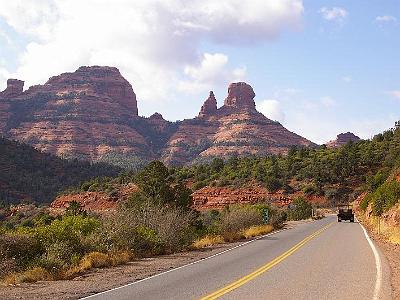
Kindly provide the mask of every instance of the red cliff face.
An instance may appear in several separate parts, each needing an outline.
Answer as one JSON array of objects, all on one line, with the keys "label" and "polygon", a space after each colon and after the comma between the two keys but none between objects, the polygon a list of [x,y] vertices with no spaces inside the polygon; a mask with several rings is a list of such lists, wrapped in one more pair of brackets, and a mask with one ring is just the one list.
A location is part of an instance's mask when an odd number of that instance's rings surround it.
[{"label": "red cliff face", "polygon": [[224,106],[230,108],[237,109],[241,109],[245,108],[246,109],[255,110],[255,104],[254,100],[255,94],[252,87],[246,83],[242,82],[236,83],[231,83],[228,88],[228,95],[224,102]]},{"label": "red cliff face", "polygon": [[213,92],[214,91],[210,91],[209,97],[206,100],[201,108],[201,109],[198,116],[200,118],[207,117],[213,115],[217,112],[217,101]]},{"label": "red cliff face", "polygon": [[0,93],[0,97],[7,98],[18,96],[23,93],[24,81],[23,81],[16,79],[8,79],[7,82],[7,87],[4,91]]},{"label": "red cliff face", "polygon": [[98,96],[102,95],[110,98],[122,105],[134,116],[138,115],[136,96],[131,86],[127,80],[123,78],[118,69],[113,67],[103,67],[97,66],[89,67],[83,66],[73,73],[66,73],[50,78],[45,85],[58,92],[62,89],[69,91],[74,91],[85,92],[87,95]]},{"label": "red cliff face", "polygon": [[63,74],[51,78],[43,85],[34,86],[22,93],[22,82],[15,80],[9,81],[9,85],[5,91],[0,94],[0,129],[2,134],[8,138],[28,143],[41,150],[61,156],[69,156],[95,160],[110,152],[115,152],[129,154],[136,154],[153,159],[151,151],[149,151],[146,139],[131,125],[137,118],[137,108],[136,97],[130,84],[124,79],[116,68],[93,66],[95,67],[81,67],[76,72]]},{"label": "red cliff face", "polygon": [[104,158],[127,156],[128,160],[134,156],[146,160],[160,159],[169,164],[183,164],[198,160],[206,160],[215,156],[226,157],[234,155],[264,155],[270,153],[286,153],[291,146],[296,145],[309,146],[313,143],[287,130],[280,124],[270,120],[256,110],[254,100],[255,94],[251,86],[243,82],[233,83],[229,86],[225,103],[221,108],[217,108],[217,102],[212,91],[201,109],[199,117],[176,122],[169,122],[157,113],[148,118],[138,117],[136,96],[131,86],[115,67],[81,67],[73,73],[65,73],[51,78],[43,85],[33,86],[23,93],[23,81],[9,80],[7,89],[0,94],[0,133],[9,138],[27,143],[41,150],[61,156],[97,160]]},{"label": "red cliff face", "polygon": [[336,139],[327,143],[326,146],[330,148],[334,148],[339,147],[345,145],[350,142],[355,142],[360,141],[360,138],[352,133],[350,132],[346,132],[348,133],[342,133],[338,135]]},{"label": "red cliff face", "polygon": [[171,136],[166,149],[163,153],[163,158],[165,162],[178,164],[188,161],[198,160],[196,161],[208,160],[214,157],[227,157],[235,155],[250,155],[285,154],[291,146],[310,146],[315,145],[306,139],[285,129],[282,125],[267,118],[256,110],[254,100],[255,94],[251,86],[242,82],[229,84],[228,94],[222,107],[215,109],[216,101],[213,93],[205,102],[197,120],[185,120],[181,122],[176,132]]}]

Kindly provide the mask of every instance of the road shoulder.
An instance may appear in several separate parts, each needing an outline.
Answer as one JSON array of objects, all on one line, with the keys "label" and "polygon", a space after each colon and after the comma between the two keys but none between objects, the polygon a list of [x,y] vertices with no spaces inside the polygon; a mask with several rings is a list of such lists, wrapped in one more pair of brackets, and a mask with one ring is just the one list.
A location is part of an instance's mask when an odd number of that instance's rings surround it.
[{"label": "road shoulder", "polygon": [[395,245],[389,242],[377,234],[372,230],[367,228],[368,234],[376,245],[381,255],[382,260],[384,281],[385,285],[382,286],[382,291],[386,292],[389,288],[392,293],[392,299],[400,299],[400,245]]}]

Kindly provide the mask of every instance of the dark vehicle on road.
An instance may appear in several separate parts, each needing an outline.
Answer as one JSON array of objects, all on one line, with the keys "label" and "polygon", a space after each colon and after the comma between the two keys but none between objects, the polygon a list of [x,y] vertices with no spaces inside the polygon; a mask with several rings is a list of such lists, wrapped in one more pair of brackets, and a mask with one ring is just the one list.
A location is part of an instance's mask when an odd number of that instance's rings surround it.
[{"label": "dark vehicle on road", "polygon": [[350,205],[342,205],[344,206],[339,206],[338,209],[337,218],[338,216],[338,222],[340,222],[343,220],[349,220],[350,222],[354,222],[354,214]]}]

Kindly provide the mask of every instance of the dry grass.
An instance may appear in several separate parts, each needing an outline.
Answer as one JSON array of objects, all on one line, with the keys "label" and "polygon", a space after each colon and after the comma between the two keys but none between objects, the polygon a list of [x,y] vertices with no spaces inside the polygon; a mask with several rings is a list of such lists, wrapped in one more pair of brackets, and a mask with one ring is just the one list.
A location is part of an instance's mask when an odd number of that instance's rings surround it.
[{"label": "dry grass", "polygon": [[80,261],[78,265],[72,267],[65,271],[62,277],[65,279],[71,279],[77,276],[81,275],[87,271],[93,268],[102,268],[124,264],[130,261],[134,256],[128,251],[121,251],[119,252],[112,252],[107,254],[98,252],[92,252],[85,255]]},{"label": "dry grass", "polygon": [[393,233],[393,234],[389,236],[389,241],[394,244],[396,245],[400,245],[400,231],[399,229],[397,233]]},{"label": "dry grass", "polygon": [[109,254],[109,258],[110,256],[112,266],[116,266],[128,263],[134,257],[132,253],[129,251],[120,251],[118,252],[113,252]]},{"label": "dry grass", "polygon": [[232,242],[240,240],[244,238],[244,237],[241,230],[240,232],[234,231],[227,231],[222,234],[225,242]]},{"label": "dry grass", "polygon": [[249,238],[258,236],[262,235],[267,234],[273,231],[273,226],[269,225],[260,225],[256,226],[252,226],[247,229],[243,230],[243,232],[242,233],[245,238]]},{"label": "dry grass", "polygon": [[7,285],[13,285],[25,282],[29,282],[46,281],[54,280],[54,278],[48,271],[43,268],[39,267],[36,267],[23,272],[11,274],[7,276],[3,279],[3,282]]},{"label": "dry grass", "polygon": [[358,219],[361,220],[367,224],[369,228],[373,230],[377,235],[379,230],[379,235],[391,243],[396,245],[400,245],[400,228],[398,227],[387,225],[382,219],[379,225],[378,217],[374,216],[368,219],[365,218],[364,215],[360,215],[362,216],[357,216]]},{"label": "dry grass", "polygon": [[192,248],[195,249],[199,249],[212,246],[213,245],[224,243],[224,239],[222,236],[218,235],[208,235],[204,237],[195,241],[192,245]]},{"label": "dry grass", "polygon": [[129,251],[119,251],[117,252],[104,253],[96,252],[92,252],[85,255],[80,261],[78,265],[72,266],[56,275],[52,275],[45,269],[40,267],[36,267],[20,273],[15,273],[5,276],[2,280],[5,285],[13,285],[25,282],[48,281],[62,279],[71,279],[83,274],[87,271],[94,268],[102,268],[124,264],[130,261],[135,256]]}]

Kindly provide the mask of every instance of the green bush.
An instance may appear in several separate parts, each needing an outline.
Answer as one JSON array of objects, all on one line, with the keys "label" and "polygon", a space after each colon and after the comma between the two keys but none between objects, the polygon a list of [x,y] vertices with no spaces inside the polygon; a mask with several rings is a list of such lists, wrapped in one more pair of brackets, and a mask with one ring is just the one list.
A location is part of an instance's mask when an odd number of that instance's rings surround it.
[{"label": "green bush", "polygon": [[287,216],[289,220],[301,220],[310,218],[312,215],[312,205],[308,202],[302,197],[297,197],[292,203],[290,208],[287,213]]},{"label": "green bush", "polygon": [[366,211],[367,208],[371,200],[372,194],[368,194],[361,200],[360,204],[360,208],[364,211]]},{"label": "green bush", "polygon": [[33,237],[27,234],[11,233],[8,233],[0,235],[0,262],[7,264],[11,260],[15,261],[15,266],[20,268],[28,266],[31,261],[36,257],[44,252],[43,248],[39,241]]},{"label": "green bush", "polygon": [[155,203],[151,200],[147,199],[147,201],[135,202],[130,201],[124,206],[119,209],[114,216],[105,219],[102,227],[90,237],[99,246],[98,250],[105,251],[128,250],[140,256],[178,251],[191,244],[195,237],[194,232],[194,217],[193,213],[182,208],[170,205]]},{"label": "green bush", "polygon": [[390,181],[384,183],[376,189],[376,191],[372,193],[370,197],[371,197],[373,212],[376,215],[380,215],[395,205],[399,201],[400,197],[400,183],[394,180]]},{"label": "green bush", "polygon": [[262,216],[260,212],[257,208],[250,206],[235,206],[237,205],[228,207],[221,213],[221,217],[218,226],[219,233],[225,237],[225,235],[235,234],[246,228],[251,226],[263,224],[263,220]]}]

